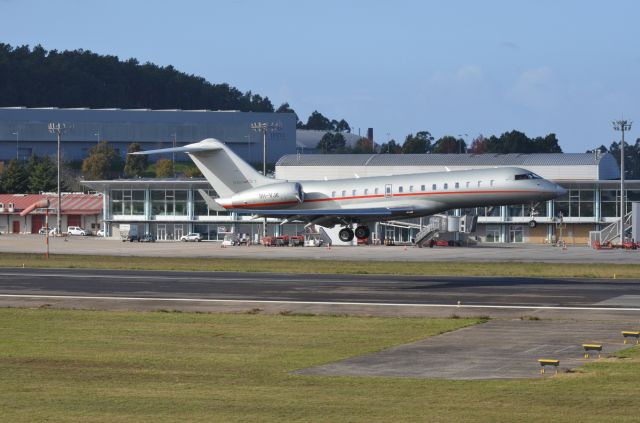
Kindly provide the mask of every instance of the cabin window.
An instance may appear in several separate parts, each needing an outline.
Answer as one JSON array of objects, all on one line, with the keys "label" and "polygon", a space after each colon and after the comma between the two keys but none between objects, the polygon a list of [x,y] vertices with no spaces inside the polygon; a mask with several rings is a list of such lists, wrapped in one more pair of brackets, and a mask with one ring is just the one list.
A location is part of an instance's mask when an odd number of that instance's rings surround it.
[{"label": "cabin window", "polygon": [[468,180],[466,183],[466,188],[469,188],[470,187],[470,183]]},{"label": "cabin window", "polygon": [[352,196],[354,196],[355,198],[357,191],[355,190],[356,189],[352,190]]},{"label": "cabin window", "polygon": [[376,187],[374,190],[374,194],[377,195],[379,194],[379,188]]},{"label": "cabin window", "polygon": [[343,190],[342,193],[342,197],[346,197],[346,190]]},{"label": "cabin window", "polygon": [[403,192],[403,186],[399,186],[398,188],[398,192],[401,193]]},{"label": "cabin window", "polygon": [[437,190],[437,185],[435,184],[432,185],[432,190],[435,191]]},{"label": "cabin window", "polygon": [[455,184],[455,188],[458,189],[460,188],[460,186],[459,182],[456,182]]},{"label": "cabin window", "polygon": [[421,190],[422,192],[426,191],[426,186],[425,185],[421,185]]},{"label": "cabin window", "polygon": [[448,183],[444,183],[443,185],[443,189],[446,190],[448,189]]},{"label": "cabin window", "polygon": [[368,188],[365,188],[364,190],[364,194],[365,196],[368,195],[368,190],[369,192]]},{"label": "cabin window", "polygon": [[490,185],[492,188],[494,184],[494,180],[490,180]]},{"label": "cabin window", "polygon": [[482,181],[478,181],[477,184],[478,187],[482,187],[481,186]]},{"label": "cabin window", "polygon": [[333,198],[337,197],[336,196],[336,191],[332,191],[331,196]]},{"label": "cabin window", "polygon": [[412,188],[414,188],[413,185],[410,185],[409,190],[409,192],[413,192],[414,189]]}]

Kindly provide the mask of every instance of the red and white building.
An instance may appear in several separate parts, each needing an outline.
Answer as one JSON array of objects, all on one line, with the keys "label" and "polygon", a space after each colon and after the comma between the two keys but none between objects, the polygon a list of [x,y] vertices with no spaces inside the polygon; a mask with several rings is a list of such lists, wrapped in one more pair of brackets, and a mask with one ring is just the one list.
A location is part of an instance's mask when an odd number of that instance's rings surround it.
[{"label": "red and white building", "polygon": [[[20,216],[20,212],[34,203],[44,199],[49,199],[50,203],[49,212],[49,227],[56,227],[56,211],[58,207],[58,198],[56,194],[0,194],[0,233],[37,233],[45,224],[45,209],[37,209],[25,216]],[[103,194],[62,193],[61,232],[66,232],[68,226],[79,226],[91,233],[97,232],[101,226],[103,203]]]}]

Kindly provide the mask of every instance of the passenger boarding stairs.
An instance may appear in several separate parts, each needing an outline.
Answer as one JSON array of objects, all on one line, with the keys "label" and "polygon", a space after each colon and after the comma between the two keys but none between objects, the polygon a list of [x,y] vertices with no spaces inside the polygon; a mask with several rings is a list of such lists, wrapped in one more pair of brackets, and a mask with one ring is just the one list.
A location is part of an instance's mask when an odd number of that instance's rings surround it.
[{"label": "passenger boarding stairs", "polygon": [[[604,245],[610,242],[613,244],[621,244],[620,235],[620,224],[621,220],[612,223],[599,231],[589,231],[589,238],[590,246],[594,246],[597,241],[600,245]],[[628,213],[624,218],[624,226],[626,231],[630,231],[632,226],[632,213]]]},{"label": "passenger boarding stairs", "polygon": [[447,216],[432,216],[429,221],[429,223],[425,226],[416,234],[415,239],[415,245],[421,247],[430,241],[435,237],[441,232],[446,232],[448,228],[447,227]]}]

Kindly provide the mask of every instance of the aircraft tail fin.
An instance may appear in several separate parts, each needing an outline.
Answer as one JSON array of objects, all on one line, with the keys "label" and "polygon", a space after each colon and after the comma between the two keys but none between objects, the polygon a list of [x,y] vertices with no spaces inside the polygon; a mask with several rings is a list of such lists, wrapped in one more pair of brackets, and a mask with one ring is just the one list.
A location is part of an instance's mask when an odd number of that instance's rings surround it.
[{"label": "aircraft tail fin", "polygon": [[220,197],[229,197],[238,192],[276,182],[272,179],[265,177],[254,169],[220,141],[212,138],[208,138],[199,142],[180,147],[136,152],[131,154],[156,154],[178,152],[186,152]]}]

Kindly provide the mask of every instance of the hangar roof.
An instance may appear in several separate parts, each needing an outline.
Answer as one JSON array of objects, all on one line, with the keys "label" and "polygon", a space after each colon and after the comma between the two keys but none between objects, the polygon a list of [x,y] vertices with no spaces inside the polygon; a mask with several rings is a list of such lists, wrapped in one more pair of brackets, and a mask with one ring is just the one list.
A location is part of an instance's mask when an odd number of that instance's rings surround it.
[{"label": "hangar roof", "polygon": [[[606,180],[619,178],[619,168],[616,160],[611,154],[579,153],[546,153],[542,154],[327,154],[285,155],[276,164],[276,177],[283,179],[335,177],[354,177],[350,174],[356,167],[360,176],[374,176],[374,174],[391,174],[428,172],[509,166],[522,167],[530,170],[548,179],[585,180]],[[329,172],[332,167],[336,172]]]}]

